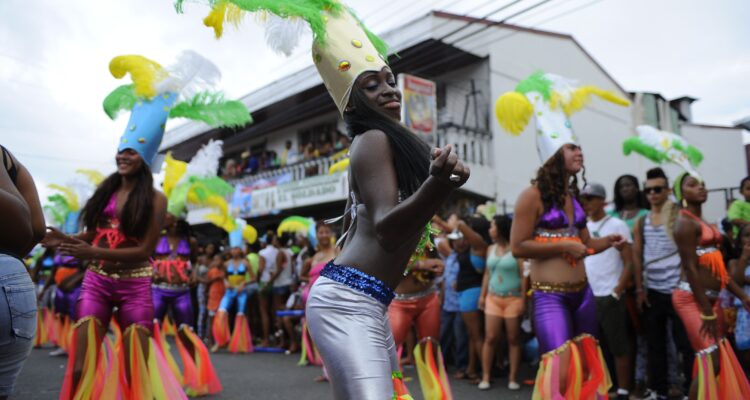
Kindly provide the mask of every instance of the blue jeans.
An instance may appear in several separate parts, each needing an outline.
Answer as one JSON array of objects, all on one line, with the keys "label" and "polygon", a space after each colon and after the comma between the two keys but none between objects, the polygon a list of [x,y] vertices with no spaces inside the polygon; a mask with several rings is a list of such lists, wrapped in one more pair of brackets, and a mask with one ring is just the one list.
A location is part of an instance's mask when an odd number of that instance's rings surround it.
[{"label": "blue jeans", "polygon": [[468,336],[460,311],[452,312],[441,310],[440,331],[440,345],[446,359],[450,358],[459,371],[464,371],[468,365]]},{"label": "blue jeans", "polygon": [[31,350],[37,326],[37,310],[35,288],[24,265],[20,260],[0,253],[0,396],[8,396],[12,394],[16,380]]}]

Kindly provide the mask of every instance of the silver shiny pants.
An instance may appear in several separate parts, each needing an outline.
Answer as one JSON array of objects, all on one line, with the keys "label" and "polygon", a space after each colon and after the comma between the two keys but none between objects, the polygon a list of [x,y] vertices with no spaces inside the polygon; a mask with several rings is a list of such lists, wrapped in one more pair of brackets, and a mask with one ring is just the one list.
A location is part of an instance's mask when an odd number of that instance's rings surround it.
[{"label": "silver shiny pants", "polygon": [[321,276],[315,283],[311,289],[306,308],[306,316],[312,338],[321,355],[334,391],[334,399],[339,400],[382,400],[391,399],[393,395],[392,373],[399,370],[396,349],[387,314],[387,306],[368,295],[325,277]]}]

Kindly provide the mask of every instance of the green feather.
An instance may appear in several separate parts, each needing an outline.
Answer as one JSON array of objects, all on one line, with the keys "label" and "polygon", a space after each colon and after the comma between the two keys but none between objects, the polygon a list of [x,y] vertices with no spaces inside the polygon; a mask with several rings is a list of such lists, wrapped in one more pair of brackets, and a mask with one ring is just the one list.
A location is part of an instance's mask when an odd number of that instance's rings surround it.
[{"label": "green feather", "polygon": [[228,196],[234,192],[234,187],[221,178],[214,176],[215,177],[203,178],[200,179],[201,184],[210,192],[217,195],[224,197]]},{"label": "green feather", "polygon": [[703,159],[703,155],[701,151],[692,145],[688,144],[688,146],[686,149],[680,142],[675,140],[673,143],[673,147],[678,150],[684,153],[688,158],[691,164],[695,166],[699,166]]},{"label": "green feather", "polygon": [[322,11],[326,10],[333,15],[337,15],[343,10],[343,6],[338,0],[227,0],[243,10],[249,12],[266,11],[283,18],[296,17],[301,18],[308,22],[315,38],[322,46],[325,42],[326,34],[326,25]]},{"label": "green feather", "polygon": [[628,155],[633,151],[659,164],[668,159],[666,154],[641,141],[639,137],[635,136],[629,138],[623,142],[623,151],[624,155]]},{"label": "green feather", "polygon": [[546,101],[550,101],[552,89],[552,82],[545,77],[543,71],[537,71],[524,80],[518,83],[514,91],[524,94],[531,92],[536,92],[541,94]]},{"label": "green feather", "polygon": [[167,211],[171,214],[177,217],[181,217],[185,211],[187,207],[187,203],[188,193],[192,185],[188,182],[183,182],[172,189],[172,190],[168,199],[168,204]]},{"label": "green feather", "polygon": [[204,122],[213,127],[240,127],[253,121],[245,105],[238,101],[228,101],[223,99],[223,94],[217,93],[201,92],[194,96],[191,100],[180,103],[174,106],[170,112],[170,118],[181,117]]},{"label": "green feather", "polygon": [[104,99],[103,104],[104,111],[111,119],[115,119],[118,113],[123,110],[131,110],[138,100],[138,98],[135,93],[133,84],[129,84],[127,85],[121,85],[114,90]]},{"label": "green feather", "polygon": [[65,199],[65,197],[59,194],[55,194],[48,197],[49,204],[44,206],[44,209],[48,211],[51,215],[57,225],[61,225],[65,222],[67,215],[72,211],[68,203]]}]

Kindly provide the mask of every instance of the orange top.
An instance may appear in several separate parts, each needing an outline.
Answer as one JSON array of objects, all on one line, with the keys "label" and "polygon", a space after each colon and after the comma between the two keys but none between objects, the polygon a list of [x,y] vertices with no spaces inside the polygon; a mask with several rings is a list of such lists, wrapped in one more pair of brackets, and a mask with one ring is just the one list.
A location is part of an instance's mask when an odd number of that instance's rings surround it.
[{"label": "orange top", "polygon": [[722,237],[721,233],[716,226],[707,223],[687,210],[681,209],[680,214],[695,220],[701,224],[701,236],[699,246],[696,250],[698,255],[698,264],[703,267],[711,271],[714,277],[721,282],[721,287],[724,288],[729,282],[729,278],[723,258],[722,254],[719,248],[722,242]]},{"label": "orange top", "polygon": [[78,271],[78,267],[58,267],[55,273],[54,279],[55,283],[59,286],[62,282],[71,276],[75,275]]}]

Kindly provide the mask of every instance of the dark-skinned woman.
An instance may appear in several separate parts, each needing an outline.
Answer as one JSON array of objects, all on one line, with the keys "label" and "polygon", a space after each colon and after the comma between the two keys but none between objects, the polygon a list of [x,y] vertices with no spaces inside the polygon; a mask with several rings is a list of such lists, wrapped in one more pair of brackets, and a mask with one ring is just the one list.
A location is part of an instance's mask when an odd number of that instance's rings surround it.
[{"label": "dark-skinned woman", "polygon": [[689,399],[750,399],[750,383],[742,370],[729,342],[724,338],[723,313],[719,299],[719,291],[726,289],[739,298],[745,310],[750,311],[750,298],[737,283],[730,279],[720,248],[723,238],[717,227],[702,220],[702,206],[709,196],[703,180],[684,171],[675,181],[673,191],[677,201],[683,206],[675,223],[674,236],[682,262],[681,282],[671,295],[675,310],[685,326],[691,345],[696,352],[695,365],[696,376],[691,385]]},{"label": "dark-skinned woman", "polygon": [[613,93],[589,86],[578,88],[576,82],[557,75],[538,72],[519,82],[514,91],[503,94],[496,103],[496,115],[501,125],[510,133],[521,134],[533,114],[536,122],[536,146],[542,163],[531,186],[521,192],[516,204],[510,240],[513,257],[531,260],[532,301],[534,310],[533,322],[538,341],[541,358],[533,395],[533,400],[570,399],[606,399],[611,383],[596,337],[598,333],[594,295],[587,281],[583,259],[586,255],[601,252],[612,246],[621,246],[625,240],[617,234],[594,239],[588,232],[584,210],[578,201],[579,193],[577,175],[583,171],[583,153],[567,116],[581,109],[586,102],[582,100],[592,94],[620,105],[630,104]]},{"label": "dark-skinned woman", "polygon": [[0,231],[0,293],[5,293],[0,298],[0,399],[4,399],[12,394],[16,380],[31,350],[37,327],[37,311],[35,287],[22,260],[45,235],[44,216],[33,179],[27,168],[15,158],[9,150],[0,145],[0,159],[3,164],[0,170],[0,221],[3,221],[3,227]]},{"label": "dark-skinned woman", "polygon": [[[219,125],[222,119],[186,95],[195,91],[194,79],[198,78],[200,87],[205,89],[206,75],[214,79],[218,71],[210,61],[193,52],[187,51],[180,54],[177,64],[167,69],[142,56],[132,55],[115,57],[108,66],[113,76],[120,78],[130,73],[134,84],[120,86],[104,100],[104,110],[112,119],[123,109],[131,112],[127,127],[119,142],[115,158],[117,170],[102,182],[83,208],[81,218],[85,231],[72,237],[52,228],[44,239],[46,247],[58,247],[62,254],[90,261],[83,279],[81,294],[76,306],[76,322],[64,381],[59,399],[86,398],[109,398],[176,399],[187,398],[181,384],[170,368],[152,335],[154,312],[151,289],[153,268],[149,260],[157,246],[167,207],[167,196],[154,189],[151,169],[163,136],[168,117],[182,116],[195,119],[213,117],[209,122]],[[212,104],[214,111],[226,111],[224,107],[244,107],[227,101]],[[114,315],[115,345],[105,335]],[[234,114],[234,123],[250,119],[246,109]],[[125,371],[120,370],[120,359],[124,360]],[[123,97],[134,100],[122,102]],[[184,113],[190,104],[191,112]]]},{"label": "dark-skinned woman", "polygon": [[469,170],[460,162],[450,146],[430,151],[429,147],[399,122],[401,115],[401,94],[397,87],[395,76],[387,64],[388,50],[383,41],[367,30],[347,6],[337,1],[324,0],[304,2],[281,0],[262,5],[236,0],[215,3],[211,12],[204,22],[220,35],[228,6],[250,12],[265,11],[270,14],[269,44],[277,51],[289,54],[296,43],[290,40],[280,41],[278,18],[299,18],[309,23],[314,36],[312,54],[315,65],[353,140],[350,150],[349,185],[350,194],[344,224],[343,249],[336,259],[326,266],[311,290],[306,307],[306,315],[312,337],[325,363],[336,399],[368,399],[407,398],[396,356],[396,350],[387,316],[387,310],[409,261],[424,233],[429,234],[428,223],[439,207],[455,189],[463,185],[469,177]]}]

